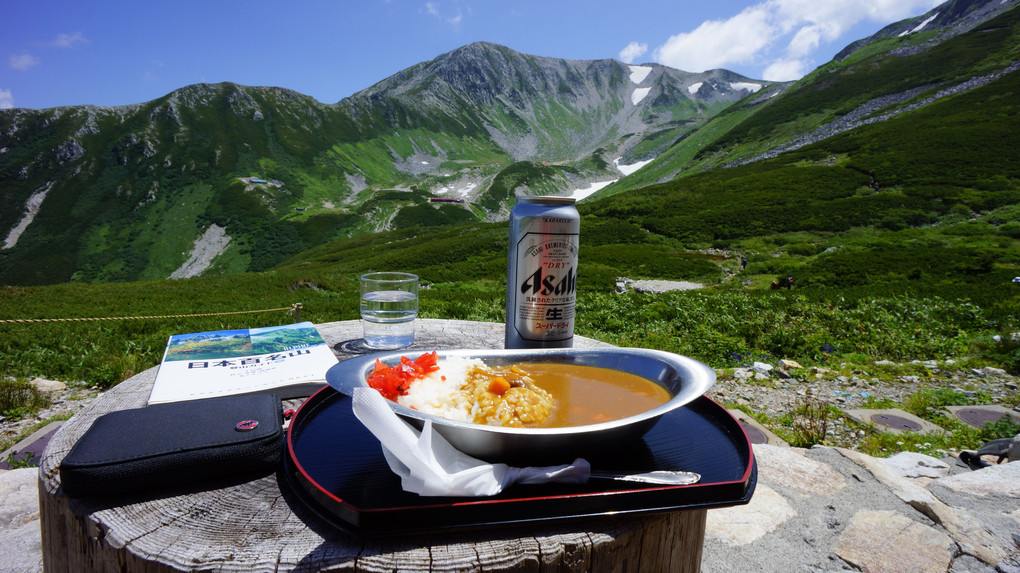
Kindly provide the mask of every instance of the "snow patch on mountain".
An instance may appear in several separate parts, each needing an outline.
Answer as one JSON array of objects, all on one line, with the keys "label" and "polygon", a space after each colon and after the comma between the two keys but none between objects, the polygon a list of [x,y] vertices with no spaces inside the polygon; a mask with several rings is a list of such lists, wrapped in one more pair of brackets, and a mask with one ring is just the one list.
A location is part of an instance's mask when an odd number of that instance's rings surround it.
[{"label": "snow patch on mountain", "polygon": [[[639,86],[647,77],[652,70],[652,67],[642,66],[629,66],[630,72],[630,81]],[[643,88],[637,88],[632,92],[631,97],[632,104],[636,105],[647,96],[651,89],[650,87],[645,87]]]},{"label": "snow patch on mountain", "polygon": [[444,186],[432,191],[434,195],[445,195],[452,192],[454,194],[458,195],[463,198],[468,198],[471,194],[479,185],[475,182],[470,182],[463,186],[456,188],[452,188]]},{"label": "snow patch on mountain", "polygon": [[470,183],[465,186],[454,191],[462,197],[468,197],[478,187],[478,183]]},{"label": "snow patch on mountain", "polygon": [[918,32],[925,28],[929,24],[936,19],[940,15],[937,13],[922,22],[917,26],[911,30],[902,32],[899,36],[904,36]]},{"label": "snow patch on mountain", "polygon": [[[587,187],[574,190],[569,196],[579,201],[612,184],[618,181],[617,178],[612,180],[592,183]],[[626,165],[620,165],[621,158],[617,158],[613,162],[616,168],[625,176],[632,174],[652,161],[648,160]]]},{"label": "snow patch on mountain", "polygon": [[640,85],[653,69],[651,67],[643,66],[629,66],[630,72],[630,80],[635,84]]},{"label": "snow patch on mountain", "polygon": [[735,83],[730,83],[730,87],[736,91],[745,90],[755,93],[764,87],[761,84],[744,82],[733,82]]},{"label": "snow patch on mountain", "polygon": [[693,84],[687,88],[688,89],[689,93],[693,95],[694,94],[699,93],[698,92],[704,84],[704,82],[700,82]]},{"label": "snow patch on mountain", "polygon": [[652,160],[643,161],[627,165],[621,165],[619,162],[621,158],[617,158],[614,162],[614,164],[621,173],[626,176],[631,174],[635,172],[651,162]]},{"label": "snow patch on mountain", "polygon": [[609,180],[611,181],[596,182],[591,184],[585,188],[576,190],[569,196],[578,201],[587,197],[618,180]]}]

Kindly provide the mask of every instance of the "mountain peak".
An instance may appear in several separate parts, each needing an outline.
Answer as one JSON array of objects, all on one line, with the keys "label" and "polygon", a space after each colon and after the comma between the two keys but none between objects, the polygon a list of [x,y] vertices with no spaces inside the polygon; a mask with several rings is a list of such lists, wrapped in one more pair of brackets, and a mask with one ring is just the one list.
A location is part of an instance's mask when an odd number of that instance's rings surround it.
[{"label": "mountain peak", "polygon": [[486,52],[490,52],[494,51],[503,53],[512,52],[517,53],[509,47],[499,44],[486,41],[477,41],[472,43],[465,45],[455,49],[448,54],[453,55],[460,53]]},{"label": "mountain peak", "polygon": [[[21,205],[43,204],[36,222],[30,208],[0,211],[0,232],[22,229],[0,252],[0,280],[43,282],[66,280],[73,271],[84,280],[117,280],[170,275],[187,259],[186,250],[215,223],[233,237],[233,264],[239,269],[262,269],[288,254],[339,234],[371,232],[397,226],[437,224],[437,215],[451,221],[505,218],[516,193],[558,194],[621,176],[614,161],[631,164],[654,157],[748,92],[734,87],[742,78],[727,73],[690,74],[658,65],[628,66],[614,59],[572,60],[530,55],[490,42],[476,42],[410,67],[331,106],[284,88],[245,86],[230,82],[193,84],[142,104],[99,113],[74,107],[57,113],[0,110],[0,182],[6,201]],[[471,210],[439,211],[427,204],[428,195],[454,193],[473,205]],[[50,236],[63,238],[60,260],[45,266],[33,263],[56,251],[46,242]],[[115,233],[93,223],[117,219]],[[80,193],[88,210],[67,199]],[[153,243],[167,256],[151,257]],[[266,220],[250,227],[237,221]],[[249,251],[263,254],[249,262]],[[150,229],[147,218],[160,221]]]},{"label": "mountain peak", "polygon": [[1001,13],[1016,7],[1018,0],[949,0],[924,14],[890,24],[873,35],[850,44],[834,56],[833,61],[841,61],[860,49],[878,40],[886,38],[907,36],[921,32],[938,31],[941,41],[968,31]]},{"label": "mountain peak", "polygon": [[[456,124],[470,131],[483,131],[517,159],[574,160],[601,148],[614,149],[623,156],[645,132],[656,131],[678,135],[712,116],[716,111],[761,88],[764,84],[722,69],[695,75],[656,64],[631,66],[614,59],[571,60],[525,54],[492,42],[474,42],[402,71],[345,100],[344,104],[355,108],[359,117],[379,115],[369,109],[389,108],[388,115],[413,109],[437,122],[457,117]],[[571,125],[575,130],[565,138],[560,126]],[[644,159],[661,149],[653,146],[641,155]]]}]

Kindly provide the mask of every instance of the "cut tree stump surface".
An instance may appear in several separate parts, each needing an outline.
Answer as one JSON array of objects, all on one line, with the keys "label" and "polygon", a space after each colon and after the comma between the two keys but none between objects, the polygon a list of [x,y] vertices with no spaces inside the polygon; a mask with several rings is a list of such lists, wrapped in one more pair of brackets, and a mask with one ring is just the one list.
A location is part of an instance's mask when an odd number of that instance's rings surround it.
[{"label": "cut tree stump surface", "polygon": [[[108,412],[145,406],[156,372],[155,366],[115,386],[62,426],[46,448],[40,466],[40,509],[44,565],[47,572],[115,571],[148,572],[183,571],[458,571],[462,570],[517,571],[571,570],[576,571],[699,571],[706,518],[706,509],[595,520],[385,538],[361,538],[342,533],[317,516],[294,497],[285,479],[275,473],[247,481],[212,483],[156,499],[141,497],[70,499],[61,492],[58,468],[62,459],[97,417]],[[423,319],[417,321],[415,349],[503,348],[503,324]],[[316,326],[341,361],[363,352],[360,321],[343,321]],[[576,337],[573,346],[580,348],[611,346],[594,340]]]}]

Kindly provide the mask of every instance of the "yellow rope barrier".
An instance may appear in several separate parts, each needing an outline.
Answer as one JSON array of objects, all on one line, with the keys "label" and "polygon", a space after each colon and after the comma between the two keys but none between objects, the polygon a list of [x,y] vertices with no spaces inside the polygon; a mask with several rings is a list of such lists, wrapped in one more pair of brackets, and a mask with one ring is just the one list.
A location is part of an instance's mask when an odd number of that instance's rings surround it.
[{"label": "yellow rope barrier", "polygon": [[0,319],[0,324],[5,323],[26,323],[49,322],[69,322],[102,321],[181,318],[202,317],[231,315],[256,313],[282,311],[287,310],[289,315],[295,313],[299,322],[302,307],[302,303],[296,303],[288,307],[269,309],[212,313],[187,314],[169,315],[124,317],[69,318],[18,319]]}]

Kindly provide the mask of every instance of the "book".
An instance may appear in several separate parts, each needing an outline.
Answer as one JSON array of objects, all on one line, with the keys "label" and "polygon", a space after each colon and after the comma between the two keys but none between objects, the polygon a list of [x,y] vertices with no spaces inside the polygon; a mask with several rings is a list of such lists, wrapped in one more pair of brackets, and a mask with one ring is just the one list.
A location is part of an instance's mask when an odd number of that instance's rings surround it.
[{"label": "book", "polygon": [[149,397],[148,404],[153,404],[239,394],[273,392],[283,399],[307,396],[325,385],[325,372],[339,361],[310,321],[291,325],[171,335]]}]

